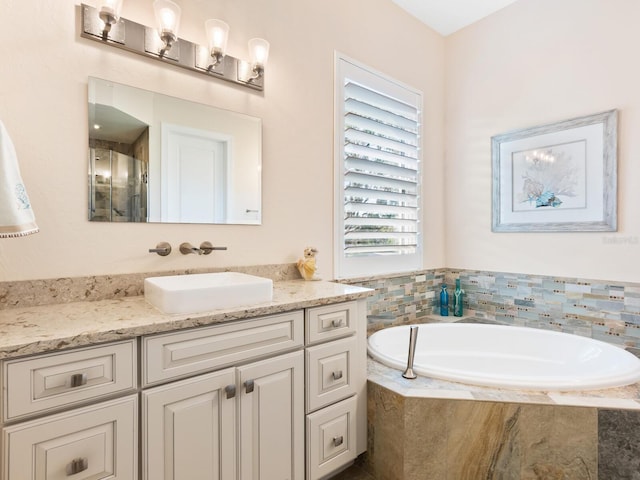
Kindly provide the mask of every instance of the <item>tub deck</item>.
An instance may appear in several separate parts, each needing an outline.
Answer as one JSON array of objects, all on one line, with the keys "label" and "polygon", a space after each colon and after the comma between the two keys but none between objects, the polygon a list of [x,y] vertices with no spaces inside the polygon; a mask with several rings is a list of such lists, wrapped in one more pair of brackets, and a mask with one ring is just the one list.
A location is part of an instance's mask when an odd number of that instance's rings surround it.
[{"label": "tub deck", "polygon": [[504,389],[477,386],[419,376],[414,380],[408,380],[403,378],[400,371],[384,365],[368,357],[368,380],[404,397],[413,398],[421,398],[483,401],[551,405],[574,406],[618,409],[633,410],[640,410],[640,383],[622,387],[609,388],[597,390],[562,392],[555,391],[551,392]]}]

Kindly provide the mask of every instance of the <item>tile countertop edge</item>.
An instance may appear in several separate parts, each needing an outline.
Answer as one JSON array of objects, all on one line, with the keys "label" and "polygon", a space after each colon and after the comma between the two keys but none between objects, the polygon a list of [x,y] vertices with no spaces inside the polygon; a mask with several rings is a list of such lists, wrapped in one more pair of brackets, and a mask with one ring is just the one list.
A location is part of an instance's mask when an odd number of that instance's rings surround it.
[{"label": "tile countertop edge", "polygon": [[248,307],[240,307],[193,314],[164,314],[146,302],[143,296],[119,299],[79,302],[0,310],[0,360],[22,356],[133,338],[138,336],[209,325],[279,313],[305,308],[366,298],[375,292],[371,289],[324,281],[306,282],[302,280],[274,282],[273,301]]}]

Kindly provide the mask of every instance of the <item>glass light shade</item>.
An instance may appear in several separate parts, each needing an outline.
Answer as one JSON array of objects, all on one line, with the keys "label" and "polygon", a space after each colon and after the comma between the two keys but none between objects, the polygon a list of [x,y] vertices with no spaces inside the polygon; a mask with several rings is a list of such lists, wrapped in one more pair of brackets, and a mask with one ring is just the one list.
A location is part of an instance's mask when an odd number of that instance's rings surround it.
[{"label": "glass light shade", "polygon": [[214,19],[210,19],[205,22],[205,28],[207,35],[209,47],[212,52],[220,53],[224,55],[226,51],[229,31],[229,25],[222,20]]},{"label": "glass light shade", "polygon": [[180,22],[181,12],[181,8],[175,3],[170,0],[155,0],[153,4],[155,14],[158,27],[160,33],[171,33],[176,36],[178,35],[178,30]]},{"label": "glass light shade", "polygon": [[116,22],[119,19],[122,7],[123,0],[103,0],[100,10],[100,13],[105,14],[115,19]]},{"label": "glass light shade", "polygon": [[251,60],[252,65],[255,66],[264,67],[267,61],[269,53],[269,49],[270,45],[268,41],[260,38],[254,38],[248,41],[249,52]]}]

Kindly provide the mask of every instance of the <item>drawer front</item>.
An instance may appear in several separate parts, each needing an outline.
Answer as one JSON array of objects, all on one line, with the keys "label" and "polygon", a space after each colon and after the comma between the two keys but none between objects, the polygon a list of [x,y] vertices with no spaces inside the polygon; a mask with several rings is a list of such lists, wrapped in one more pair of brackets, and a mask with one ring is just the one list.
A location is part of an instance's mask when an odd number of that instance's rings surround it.
[{"label": "drawer front", "polygon": [[132,340],[101,346],[37,356],[4,362],[3,367],[3,383],[5,390],[5,405],[3,411],[4,420],[14,420],[34,413],[45,412],[132,389],[137,387],[136,371],[137,355],[136,341]]},{"label": "drawer front", "polygon": [[332,405],[307,416],[307,471],[309,475],[309,480],[315,480],[321,478],[346,465],[356,458],[356,396]]},{"label": "drawer front", "polygon": [[355,357],[357,350],[357,340],[355,336],[346,338],[307,348],[306,352],[307,360],[307,412],[313,411],[350,396],[356,394],[356,367],[358,363]]},{"label": "drawer front", "polygon": [[262,318],[148,337],[143,338],[143,384],[148,385],[228,366],[263,356],[297,348],[303,346],[303,311],[297,311]]},{"label": "drawer front", "polygon": [[132,395],[122,399],[98,404],[94,406],[75,410],[2,429],[3,443],[3,461],[2,480],[34,479],[39,480],[65,480],[71,478],[129,480],[137,478],[137,410],[137,395]]},{"label": "drawer front", "polygon": [[320,342],[352,334],[356,331],[357,302],[348,302],[344,303],[306,309],[306,340],[308,344]]}]

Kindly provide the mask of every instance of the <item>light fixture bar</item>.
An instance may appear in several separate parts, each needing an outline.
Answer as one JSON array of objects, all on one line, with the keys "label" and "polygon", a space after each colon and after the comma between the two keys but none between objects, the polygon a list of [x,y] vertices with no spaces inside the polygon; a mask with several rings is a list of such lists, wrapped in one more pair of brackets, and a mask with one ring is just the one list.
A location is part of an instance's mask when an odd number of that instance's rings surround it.
[{"label": "light fixture bar", "polygon": [[207,76],[212,78],[224,80],[256,90],[262,91],[264,87],[264,75],[250,80],[246,72],[251,71],[253,67],[250,63],[225,54],[220,64],[213,68],[209,68],[211,64],[210,49],[180,38],[173,43],[171,48],[161,56],[160,51],[163,45],[158,36],[157,30],[121,17],[112,25],[105,39],[104,28],[104,22],[100,19],[98,9],[82,3],[81,8],[82,26],[81,37],[85,38],[155,59],[166,64],[178,66]]}]

